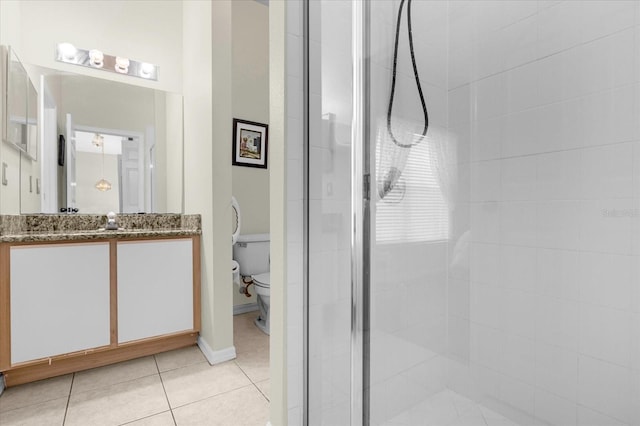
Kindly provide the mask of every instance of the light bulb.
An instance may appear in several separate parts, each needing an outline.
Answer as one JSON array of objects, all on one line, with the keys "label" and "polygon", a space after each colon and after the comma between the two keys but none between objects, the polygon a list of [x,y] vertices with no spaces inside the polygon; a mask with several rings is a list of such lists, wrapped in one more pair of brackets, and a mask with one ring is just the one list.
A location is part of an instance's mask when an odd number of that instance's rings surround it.
[{"label": "light bulb", "polygon": [[149,78],[151,77],[153,72],[154,72],[155,67],[153,64],[147,63],[141,63],[140,66],[140,76],[145,78]]},{"label": "light bulb", "polygon": [[67,62],[76,62],[77,58],[77,53],[78,51],[76,47],[70,43],[61,43],[57,46],[59,57],[60,55],[61,59]]},{"label": "light bulb", "polygon": [[102,68],[104,63],[104,55],[102,51],[95,49],[89,50],[90,64],[93,66],[98,68]]},{"label": "light bulb", "polygon": [[116,57],[115,70],[115,71],[123,74],[127,74],[128,72],[130,62],[129,59],[122,57]]},{"label": "light bulb", "polygon": [[96,146],[96,147],[100,147],[103,145],[104,141],[104,137],[101,135],[96,133],[92,140],[92,144]]}]

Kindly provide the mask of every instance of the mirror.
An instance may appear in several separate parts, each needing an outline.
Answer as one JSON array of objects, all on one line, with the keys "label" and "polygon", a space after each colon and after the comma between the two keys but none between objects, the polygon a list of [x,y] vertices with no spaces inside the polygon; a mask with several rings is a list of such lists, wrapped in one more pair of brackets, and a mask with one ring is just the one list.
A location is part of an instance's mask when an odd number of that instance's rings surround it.
[{"label": "mirror", "polygon": [[[41,140],[41,181],[38,186],[40,201],[39,206],[26,202],[31,193],[23,194],[28,185],[21,185],[21,213],[47,213],[68,212],[104,214],[109,211],[124,213],[182,213],[182,95],[93,77],[26,65],[29,75],[39,77],[40,90],[37,96],[41,107],[40,134]],[[33,168],[21,160],[21,168]],[[22,179],[31,178],[22,173]]]},{"label": "mirror", "polygon": [[37,156],[37,92],[22,63],[13,49],[8,48],[7,75],[7,109],[4,140],[12,144],[35,160]]}]

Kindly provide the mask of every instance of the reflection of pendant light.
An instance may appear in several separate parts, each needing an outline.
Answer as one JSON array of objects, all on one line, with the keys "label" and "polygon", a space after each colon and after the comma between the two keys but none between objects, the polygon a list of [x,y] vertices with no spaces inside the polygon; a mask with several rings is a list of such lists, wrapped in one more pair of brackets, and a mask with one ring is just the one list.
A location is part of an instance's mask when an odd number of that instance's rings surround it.
[{"label": "reflection of pendant light", "polygon": [[95,184],[95,188],[103,192],[111,190],[112,186],[110,182],[104,179],[104,163],[105,159],[104,146],[104,140],[103,136],[96,133],[96,134],[92,141],[94,145],[101,147],[102,151],[102,178]]}]

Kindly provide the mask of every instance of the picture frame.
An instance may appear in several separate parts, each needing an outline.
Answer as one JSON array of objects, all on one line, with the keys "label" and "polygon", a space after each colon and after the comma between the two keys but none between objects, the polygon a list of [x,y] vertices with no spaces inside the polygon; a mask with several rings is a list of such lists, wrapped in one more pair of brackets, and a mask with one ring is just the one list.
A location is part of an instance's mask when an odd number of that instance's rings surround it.
[{"label": "picture frame", "polygon": [[267,169],[268,149],[268,125],[241,119],[233,118],[233,136],[232,165]]}]

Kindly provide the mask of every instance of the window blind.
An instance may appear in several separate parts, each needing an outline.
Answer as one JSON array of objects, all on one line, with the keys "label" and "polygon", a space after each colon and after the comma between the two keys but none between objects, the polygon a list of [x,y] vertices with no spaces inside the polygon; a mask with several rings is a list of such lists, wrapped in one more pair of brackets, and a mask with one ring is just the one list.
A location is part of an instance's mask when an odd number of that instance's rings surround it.
[{"label": "window blind", "polygon": [[[403,167],[399,164],[394,166],[402,170],[402,174],[394,188],[382,199],[378,199],[376,207],[376,241],[381,243],[421,242],[444,240],[448,238],[449,230],[449,218],[446,200],[443,194],[443,185],[445,177],[439,174],[444,170],[439,170],[438,163],[443,159],[438,159],[430,144],[426,141],[410,148]],[[388,162],[381,161],[377,173],[382,175],[392,165]],[[377,156],[382,155],[378,149]]]}]

